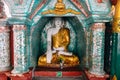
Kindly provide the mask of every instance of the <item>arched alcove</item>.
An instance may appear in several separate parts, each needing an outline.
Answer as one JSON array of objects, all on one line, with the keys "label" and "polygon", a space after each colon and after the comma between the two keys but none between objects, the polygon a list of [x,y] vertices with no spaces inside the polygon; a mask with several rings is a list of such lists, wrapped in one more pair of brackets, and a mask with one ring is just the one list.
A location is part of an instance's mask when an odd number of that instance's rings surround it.
[{"label": "arched alcove", "polygon": [[[75,17],[61,17],[65,19],[67,23],[66,22],[66,26],[70,31],[70,39],[71,37],[70,42],[68,49],[70,53],[71,52],[79,57],[80,61],[82,61],[83,56],[84,56],[86,47],[85,44],[86,46],[86,41],[84,32],[83,27],[81,23],[78,19],[78,18],[74,16]],[[34,59],[36,62],[36,64],[39,57],[40,56],[46,52],[46,44],[47,46],[46,39],[46,35],[45,28],[47,28],[46,24],[47,25],[54,17],[42,17],[39,21],[37,25],[32,27],[32,33],[31,31],[32,35],[31,42],[32,40],[31,44],[31,48],[32,54],[34,58]]]}]

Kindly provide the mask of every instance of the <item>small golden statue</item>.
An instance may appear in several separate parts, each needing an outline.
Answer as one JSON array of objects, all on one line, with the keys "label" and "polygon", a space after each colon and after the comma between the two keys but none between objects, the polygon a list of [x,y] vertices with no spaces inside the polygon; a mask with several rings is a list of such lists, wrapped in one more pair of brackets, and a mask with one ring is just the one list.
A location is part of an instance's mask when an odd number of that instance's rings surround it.
[{"label": "small golden statue", "polygon": [[72,13],[78,15],[81,13],[74,10],[69,8],[70,9],[66,9],[65,4],[64,5],[63,0],[57,0],[57,3],[55,5],[55,9],[51,10],[49,10],[42,12],[43,15],[48,14],[62,15],[64,15],[68,13]]},{"label": "small golden statue", "polygon": [[68,67],[73,67],[79,65],[79,61],[78,57],[69,52],[68,52],[67,48],[70,42],[70,33],[69,29],[64,27],[65,25],[63,24],[65,24],[64,20],[61,19],[63,18],[58,17],[60,18],[55,18],[53,22],[54,23],[54,27],[49,28],[47,32],[47,50],[46,54],[43,54],[43,55],[39,57],[38,64],[38,66],[51,67],[61,67],[59,66]]},{"label": "small golden statue", "polygon": [[114,12],[113,25],[113,27],[112,28],[114,33],[120,33],[120,0],[117,0],[117,3],[114,7],[113,5]]}]

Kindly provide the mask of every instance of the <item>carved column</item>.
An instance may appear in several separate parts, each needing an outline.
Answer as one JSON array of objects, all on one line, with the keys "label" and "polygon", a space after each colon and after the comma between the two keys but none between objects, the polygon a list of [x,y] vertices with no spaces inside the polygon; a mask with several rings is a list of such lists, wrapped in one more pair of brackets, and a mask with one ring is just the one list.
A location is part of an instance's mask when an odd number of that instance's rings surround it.
[{"label": "carved column", "polygon": [[27,43],[26,38],[27,40],[26,32],[27,34],[27,30],[26,26],[22,25],[13,25],[13,35],[14,39],[13,37],[14,43],[13,41],[14,47],[14,70],[13,68],[12,73],[23,73],[28,72],[28,65],[27,50]]},{"label": "carved column", "polygon": [[8,27],[2,26],[0,26],[0,71],[6,71],[10,70],[10,40],[9,42],[10,38],[9,40],[10,36],[9,38],[10,34],[9,31],[10,31]]},{"label": "carved column", "polygon": [[104,75],[105,73],[103,69],[104,69],[104,43],[105,29],[105,23],[94,23],[92,27],[91,26],[92,32],[93,41],[92,45],[91,58],[91,62],[90,73],[97,75]]},{"label": "carved column", "polygon": [[7,20],[6,21],[6,16],[4,10],[4,5],[2,1],[0,0],[0,73],[2,71],[6,71],[10,70],[10,64],[11,66],[10,61],[10,31],[8,26],[6,26]]}]

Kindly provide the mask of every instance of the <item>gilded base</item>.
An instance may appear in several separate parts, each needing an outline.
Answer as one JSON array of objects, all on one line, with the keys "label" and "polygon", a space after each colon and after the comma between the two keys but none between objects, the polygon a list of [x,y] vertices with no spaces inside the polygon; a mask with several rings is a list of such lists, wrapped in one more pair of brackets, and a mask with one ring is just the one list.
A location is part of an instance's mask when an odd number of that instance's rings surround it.
[{"label": "gilded base", "polygon": [[[45,67],[54,68],[61,68],[61,65],[60,64],[56,64],[46,63],[45,64],[41,63],[37,66]],[[62,68],[72,67],[79,66],[81,64],[63,64]]]},{"label": "gilded base", "polygon": [[78,57],[74,55],[70,56],[62,55],[63,54],[57,55],[59,54],[55,53],[52,55],[52,58],[51,63],[47,63],[46,60],[46,54],[45,54],[41,56],[40,57],[38,61],[38,66],[49,67],[53,68],[66,67],[74,67],[80,65]]}]

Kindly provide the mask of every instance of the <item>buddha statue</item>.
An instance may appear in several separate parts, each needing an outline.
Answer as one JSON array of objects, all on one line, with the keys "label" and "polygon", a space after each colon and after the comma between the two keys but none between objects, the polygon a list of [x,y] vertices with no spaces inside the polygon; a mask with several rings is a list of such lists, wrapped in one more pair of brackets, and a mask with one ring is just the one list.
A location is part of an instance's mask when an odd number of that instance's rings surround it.
[{"label": "buddha statue", "polygon": [[39,57],[38,62],[38,66],[51,67],[61,67],[59,66],[67,67],[71,67],[78,66],[79,64],[79,60],[77,56],[72,54],[70,51],[69,53],[67,48],[70,42],[70,31],[69,29],[64,27],[65,26],[65,22],[62,18],[58,17],[56,17],[55,19],[54,17],[53,24],[54,26],[49,28],[47,31],[47,49],[46,53]]}]

